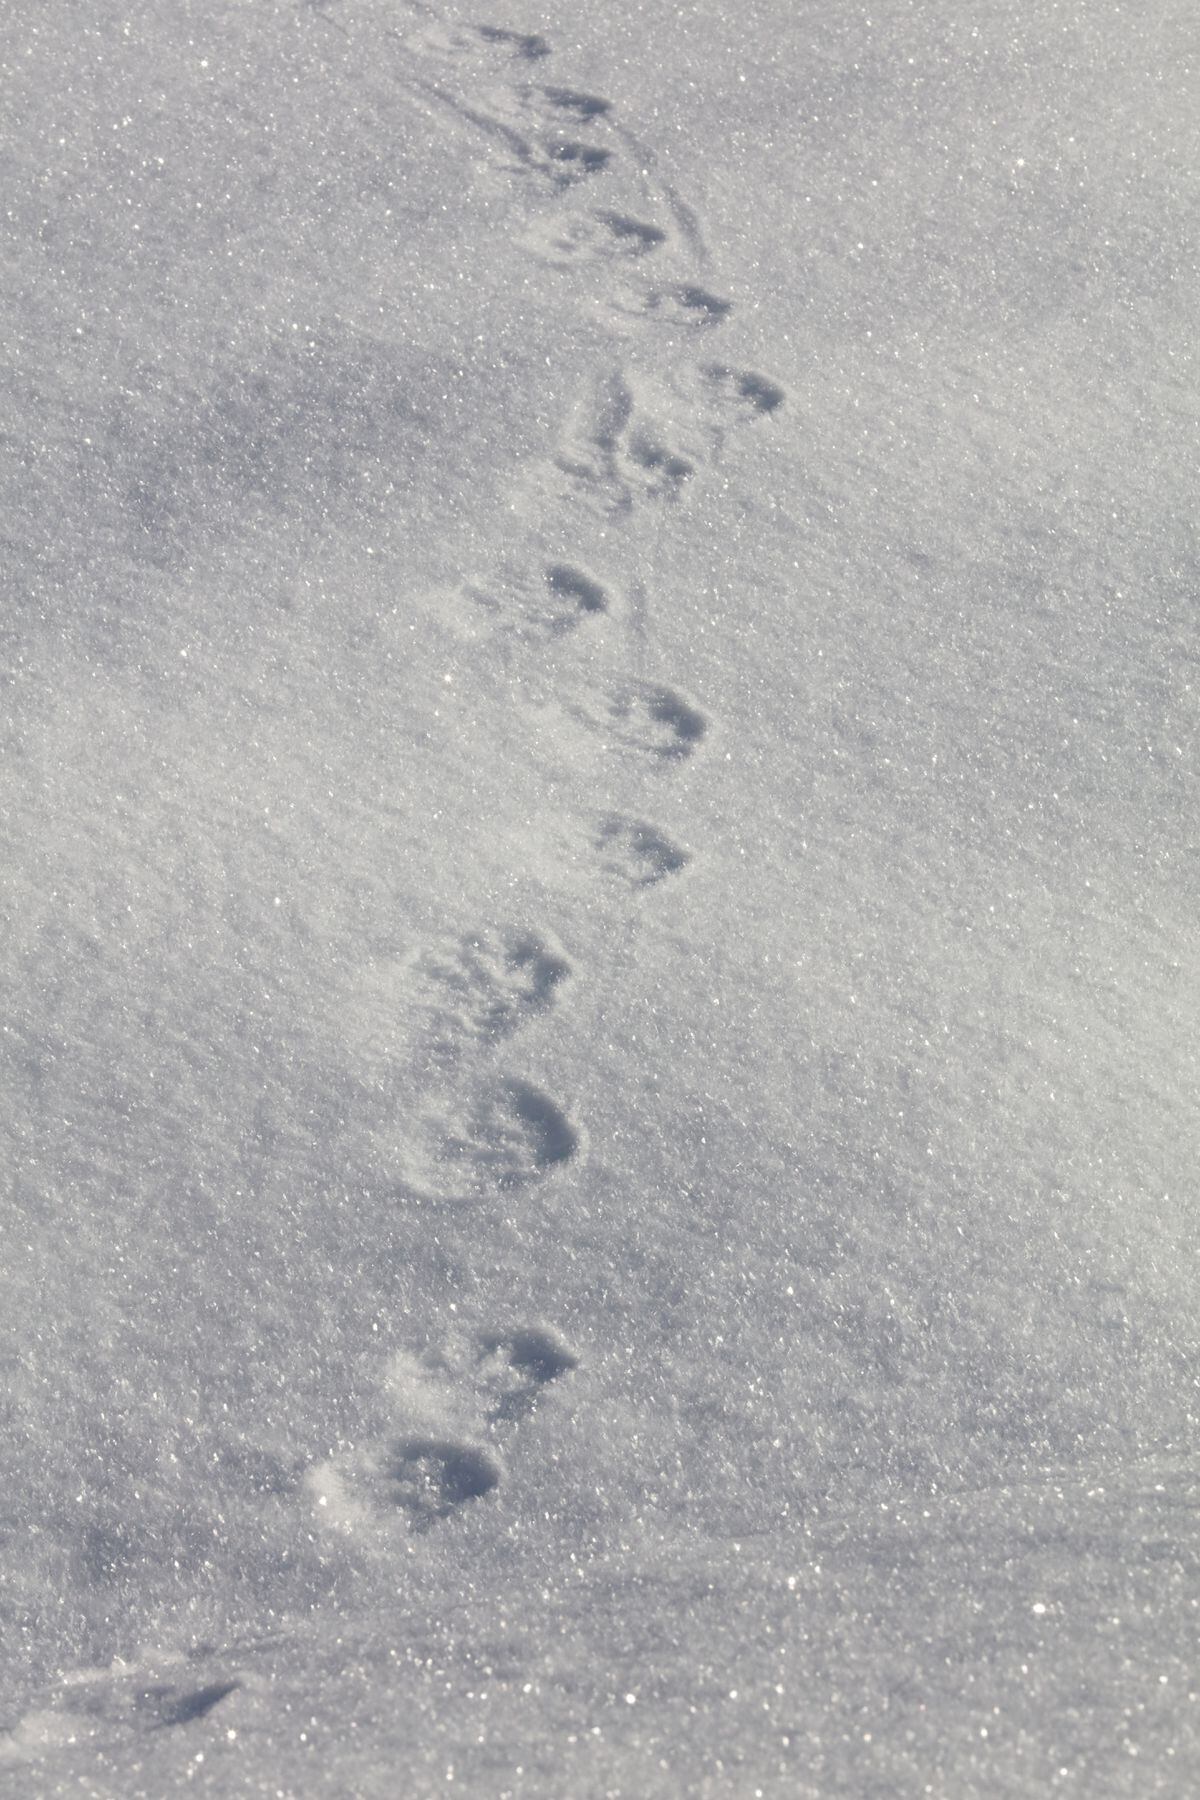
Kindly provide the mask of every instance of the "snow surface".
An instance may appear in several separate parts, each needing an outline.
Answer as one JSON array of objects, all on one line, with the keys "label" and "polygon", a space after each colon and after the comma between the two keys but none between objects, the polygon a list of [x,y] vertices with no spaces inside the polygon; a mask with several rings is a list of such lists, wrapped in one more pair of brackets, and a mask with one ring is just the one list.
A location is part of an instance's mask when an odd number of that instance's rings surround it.
[{"label": "snow surface", "polygon": [[4,1446],[0,1789],[5,1795],[520,1796],[1188,1796],[1200,1789],[1197,1197],[1197,20],[1182,0],[685,0],[504,0],[504,9],[366,0],[9,0],[3,23],[3,803]]}]

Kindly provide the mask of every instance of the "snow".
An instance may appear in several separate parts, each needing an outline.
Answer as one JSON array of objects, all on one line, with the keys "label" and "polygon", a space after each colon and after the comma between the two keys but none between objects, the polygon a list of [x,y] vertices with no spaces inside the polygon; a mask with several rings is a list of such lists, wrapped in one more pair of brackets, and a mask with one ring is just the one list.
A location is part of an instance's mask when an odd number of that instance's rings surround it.
[{"label": "snow", "polygon": [[15,1],[6,21],[3,732],[4,1497],[0,1599],[0,1794],[26,1795],[969,1796],[1192,1794],[1200,1780],[1196,1247],[1196,117],[1192,31],[1179,7],[1052,4],[509,0],[502,14],[412,0]]}]

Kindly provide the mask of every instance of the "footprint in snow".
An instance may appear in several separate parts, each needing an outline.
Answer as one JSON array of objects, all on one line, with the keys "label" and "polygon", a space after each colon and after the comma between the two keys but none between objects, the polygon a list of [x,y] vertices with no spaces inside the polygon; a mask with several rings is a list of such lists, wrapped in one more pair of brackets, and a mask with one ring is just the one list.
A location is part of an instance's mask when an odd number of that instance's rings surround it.
[{"label": "footprint in snow", "polygon": [[553,459],[558,470],[570,477],[575,489],[604,516],[628,512],[640,501],[676,502],[695,468],[694,460],[672,441],[673,432],[656,420],[636,397],[624,377],[617,373],[601,383],[578,412]]},{"label": "footprint in snow", "polygon": [[725,322],[733,310],[733,303],[696,284],[683,283],[653,288],[613,303],[612,310],[627,322],[626,328],[648,324],[669,328],[676,332],[697,333],[712,330]]},{"label": "footprint in snow", "polygon": [[547,1388],[578,1367],[578,1359],[554,1332],[540,1326],[482,1332],[458,1352],[396,1357],[386,1381],[388,1408],[398,1420],[397,1427],[314,1468],[307,1484],[325,1523],[348,1530],[367,1524],[422,1533],[496,1491],[506,1471],[501,1453],[515,1429],[532,1415]]},{"label": "footprint in snow", "polygon": [[716,455],[721,455],[728,432],[772,418],[784,405],[787,397],[782,385],[755,371],[712,362],[684,374],[674,382],[675,390],[706,429]]},{"label": "footprint in snow", "polygon": [[412,1196],[437,1201],[477,1203],[523,1192],[562,1172],[581,1155],[582,1134],[562,1106],[535,1084],[509,1075],[446,1084],[416,1116],[405,1114],[399,1134],[381,1133],[379,1151],[381,1161],[396,1172]]},{"label": "footprint in snow", "polygon": [[707,735],[708,723],[703,713],[669,686],[632,679],[614,683],[572,710],[575,716],[608,743],[667,763],[691,757]]},{"label": "footprint in snow", "polygon": [[190,1659],[175,1655],[141,1667],[114,1663],[111,1668],[80,1671],[66,1678],[52,1705],[25,1714],[16,1724],[0,1732],[0,1765],[26,1762],[65,1743],[115,1745],[133,1740],[142,1734],[202,1724],[245,1684],[241,1677],[222,1674],[202,1683],[179,1678],[177,1666]]},{"label": "footprint in snow", "polygon": [[464,101],[437,83],[421,81],[415,85],[430,100],[449,113],[492,148],[498,160],[496,165],[508,174],[533,176],[559,192],[604,171],[612,159],[613,152],[604,146],[581,141],[558,130],[547,134],[530,134],[507,122],[504,108]]},{"label": "footprint in snow", "polygon": [[525,1187],[572,1160],[579,1150],[579,1134],[561,1108],[537,1087],[522,1080],[506,1077],[477,1089],[462,1112],[450,1111],[436,1126],[439,1139],[438,1156],[452,1189],[511,1191]]},{"label": "footprint in snow", "polygon": [[748,420],[772,414],[782,406],[786,397],[784,389],[769,378],[750,370],[741,370],[713,363],[705,366],[701,372],[707,398],[711,408],[740,420]]},{"label": "footprint in snow", "polygon": [[487,1396],[489,1421],[497,1425],[515,1423],[529,1416],[538,1403],[545,1388],[578,1367],[578,1359],[554,1333],[542,1328],[525,1328],[518,1331],[482,1334],[479,1341],[480,1388]]},{"label": "footprint in snow", "polygon": [[604,871],[635,890],[652,886],[682,871],[690,860],[688,854],[657,827],[645,821],[615,816],[603,820],[594,840]]},{"label": "footprint in snow", "polygon": [[506,64],[535,65],[551,55],[551,46],[541,34],[521,32],[488,24],[463,25],[450,23],[437,17],[430,8],[421,8],[426,16],[422,23],[409,31],[397,33],[407,47],[419,55],[441,63],[474,65],[482,71],[499,62]]},{"label": "footprint in snow", "polygon": [[463,938],[450,950],[431,950],[420,957],[413,968],[414,983],[431,1015],[430,1045],[443,1060],[455,1060],[465,1046],[489,1047],[512,1035],[555,1003],[558,991],[571,975],[571,963],[548,939],[530,931],[501,934],[480,933]]},{"label": "footprint in snow", "polygon": [[551,54],[551,46],[545,38],[538,34],[528,34],[492,25],[484,24],[474,28],[478,36],[484,43],[496,46],[506,51],[516,60],[527,62],[538,62]]},{"label": "footprint in snow", "polygon": [[660,250],[667,242],[667,232],[655,224],[619,212],[600,211],[587,214],[562,216],[558,213],[533,222],[520,241],[540,261],[550,267],[567,270],[597,264],[618,265],[639,260]]},{"label": "footprint in snow", "polygon": [[459,635],[472,640],[495,632],[519,639],[547,639],[565,635],[612,610],[613,598],[607,587],[588,571],[566,561],[549,563],[538,572],[503,568],[487,581],[469,581],[436,602],[447,623]]},{"label": "footprint in snow", "polygon": [[550,1009],[573,971],[569,960],[549,937],[529,929],[480,930],[450,942],[430,945],[393,957],[377,957],[360,975],[345,1007],[345,1029],[361,1055],[377,1067],[395,1066],[416,1074],[451,1074],[469,1053],[488,1051]]}]

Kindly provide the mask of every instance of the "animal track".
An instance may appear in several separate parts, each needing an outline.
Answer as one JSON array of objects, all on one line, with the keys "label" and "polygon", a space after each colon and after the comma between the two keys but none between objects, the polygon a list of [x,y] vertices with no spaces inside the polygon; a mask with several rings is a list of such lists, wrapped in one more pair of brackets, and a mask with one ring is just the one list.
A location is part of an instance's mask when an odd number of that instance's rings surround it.
[{"label": "animal track", "polygon": [[687,456],[668,445],[663,431],[636,405],[631,391],[619,374],[605,381],[577,431],[555,458],[556,466],[575,481],[606,513],[628,511],[637,497],[674,502],[695,466]]},{"label": "animal track", "polygon": [[505,120],[503,106],[497,111],[488,111],[467,103],[436,83],[421,81],[415,84],[425,95],[453,114],[461,121],[507,152],[512,160],[507,166],[510,171],[538,176],[560,191],[599,173],[611,162],[612,151],[564,136],[556,130],[541,137],[530,137]]},{"label": "animal track", "polygon": [[497,55],[510,63],[537,63],[551,54],[551,45],[539,34],[526,34],[489,25],[455,25],[439,17],[432,7],[421,6],[416,9],[425,15],[425,23],[407,31],[397,31],[393,34],[419,54],[445,62],[475,63],[481,72],[496,65]]},{"label": "animal track", "polygon": [[241,1686],[237,1679],[212,1682],[201,1688],[189,1690],[171,1686],[158,1686],[144,1690],[139,1699],[141,1710],[153,1716],[158,1727],[163,1728],[189,1723],[205,1716]]},{"label": "animal track", "polygon": [[383,1457],[379,1471],[384,1488],[384,1501],[407,1513],[414,1528],[423,1529],[470,1501],[484,1496],[498,1486],[502,1475],[498,1463],[485,1451],[470,1445],[426,1437],[410,1437],[397,1440]]},{"label": "animal track", "polygon": [[488,583],[466,583],[453,598],[450,623],[476,637],[481,626],[516,635],[559,636],[571,631],[583,623],[610,610],[612,599],[604,585],[586,572],[564,561],[549,564],[536,576],[526,571],[502,570]]},{"label": "animal track", "polygon": [[[199,1686],[168,1679],[146,1680],[147,1668],[128,1669],[119,1663],[108,1669],[81,1671],[64,1679],[65,1690],[48,1709],[27,1714],[14,1726],[0,1733],[0,1764],[24,1762],[60,1744],[86,1742],[117,1743],[134,1739],[141,1734],[187,1726],[204,1719],[244,1685],[239,1678],[223,1677]],[[185,1659],[174,1655],[158,1662],[157,1669],[180,1663]]]},{"label": "animal track", "polygon": [[485,1052],[553,1006],[559,988],[572,974],[570,962],[552,942],[533,931],[511,930],[479,933],[394,958],[382,958],[366,967],[349,999],[344,1024],[370,1062],[414,1071],[452,1073],[469,1050]]},{"label": "animal track", "polygon": [[554,216],[535,222],[525,234],[523,242],[539,259],[553,267],[568,268],[599,262],[635,260],[657,251],[667,240],[667,233],[659,227],[620,213],[600,211],[583,216]]},{"label": "animal track", "polygon": [[545,153],[552,167],[549,172],[557,185],[566,186],[577,180],[600,173],[611,161],[611,152],[603,148],[576,141],[563,139],[549,141],[545,147]]},{"label": "animal track", "polygon": [[634,888],[648,887],[680,872],[690,860],[687,854],[656,827],[643,821],[613,817],[604,821],[594,842],[601,853],[602,867]]},{"label": "animal track", "polygon": [[534,1328],[507,1334],[488,1334],[481,1338],[480,1361],[491,1398],[487,1417],[492,1424],[512,1423],[527,1417],[536,1406],[544,1388],[578,1367],[577,1358],[548,1331]]},{"label": "animal track", "polygon": [[487,25],[480,25],[475,28],[478,36],[485,42],[507,48],[518,60],[535,61],[543,59],[551,53],[551,47],[545,38],[537,34],[524,34],[508,29]]},{"label": "animal track", "polygon": [[710,330],[722,324],[733,310],[732,302],[725,300],[694,284],[679,284],[649,291],[637,302],[620,305],[618,310],[629,316],[678,329],[694,332]]},{"label": "animal track", "polygon": [[631,429],[623,446],[624,454],[616,457],[616,466],[629,486],[641,485],[648,496],[676,500],[683,484],[694,471],[694,465],[689,459],[668,447],[648,425],[638,424]]},{"label": "animal track", "polygon": [[433,1199],[477,1201],[491,1195],[515,1192],[541,1181],[574,1159],[581,1148],[579,1133],[564,1111],[535,1085],[518,1078],[500,1077],[447,1089],[426,1115],[416,1122],[415,1142],[409,1133],[403,1151],[405,1177],[414,1191]]},{"label": "animal track", "polygon": [[433,1041],[446,1059],[454,1057],[463,1044],[491,1045],[514,1033],[531,1019],[551,1006],[557,990],[571,975],[570,962],[543,938],[530,932],[497,937],[484,934],[463,939],[450,953],[432,951],[419,958],[413,971],[434,1019]]},{"label": "animal track", "polygon": [[393,1362],[385,1386],[399,1426],[310,1470],[306,1483],[327,1522],[346,1529],[369,1521],[387,1528],[401,1522],[411,1532],[422,1532],[497,1489],[505,1472],[497,1448],[535,1410],[545,1389],[578,1367],[578,1359],[553,1332],[539,1325],[479,1333],[456,1351],[428,1351],[419,1357],[402,1354]]},{"label": "animal track", "polygon": [[667,241],[667,233],[659,227],[618,212],[607,211],[596,214],[596,218],[628,253],[637,256],[643,255],[662,246]]},{"label": "animal track", "polygon": [[588,122],[608,114],[612,109],[610,101],[594,95],[561,87],[545,87],[537,91],[541,98],[554,112],[565,112]]},{"label": "animal track", "polygon": [[701,371],[710,399],[718,408],[744,418],[767,415],[777,411],[786,398],[785,391],[776,383],[752,371],[736,370],[720,364],[709,364]]},{"label": "animal track", "polygon": [[482,1178],[501,1191],[524,1187],[572,1158],[578,1149],[578,1135],[561,1109],[539,1089],[521,1080],[506,1078],[492,1084],[476,1097],[461,1129],[450,1128],[444,1139],[444,1155],[462,1165],[475,1184]]},{"label": "animal track", "polygon": [[707,733],[707,721],[702,713],[669,687],[638,681],[628,681],[615,685],[602,696],[599,706],[576,709],[576,716],[617,744],[665,760],[680,760],[692,755]]},{"label": "animal track", "polygon": [[554,564],[547,569],[545,579],[550,592],[573,606],[581,613],[601,613],[608,610],[609,601],[607,593],[598,582],[567,564]]}]

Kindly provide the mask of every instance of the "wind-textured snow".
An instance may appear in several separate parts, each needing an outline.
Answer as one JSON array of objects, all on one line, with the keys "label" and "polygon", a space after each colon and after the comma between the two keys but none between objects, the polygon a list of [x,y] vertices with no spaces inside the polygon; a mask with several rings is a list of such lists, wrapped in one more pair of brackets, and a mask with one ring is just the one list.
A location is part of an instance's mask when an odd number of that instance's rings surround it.
[{"label": "wind-textured snow", "polygon": [[17,1796],[854,1797],[1192,1796],[1200,1786],[1197,1206],[1197,32],[1174,0],[746,0],[506,0],[500,9],[398,0],[12,0],[3,17],[3,831],[4,1441],[0,1792]]}]

